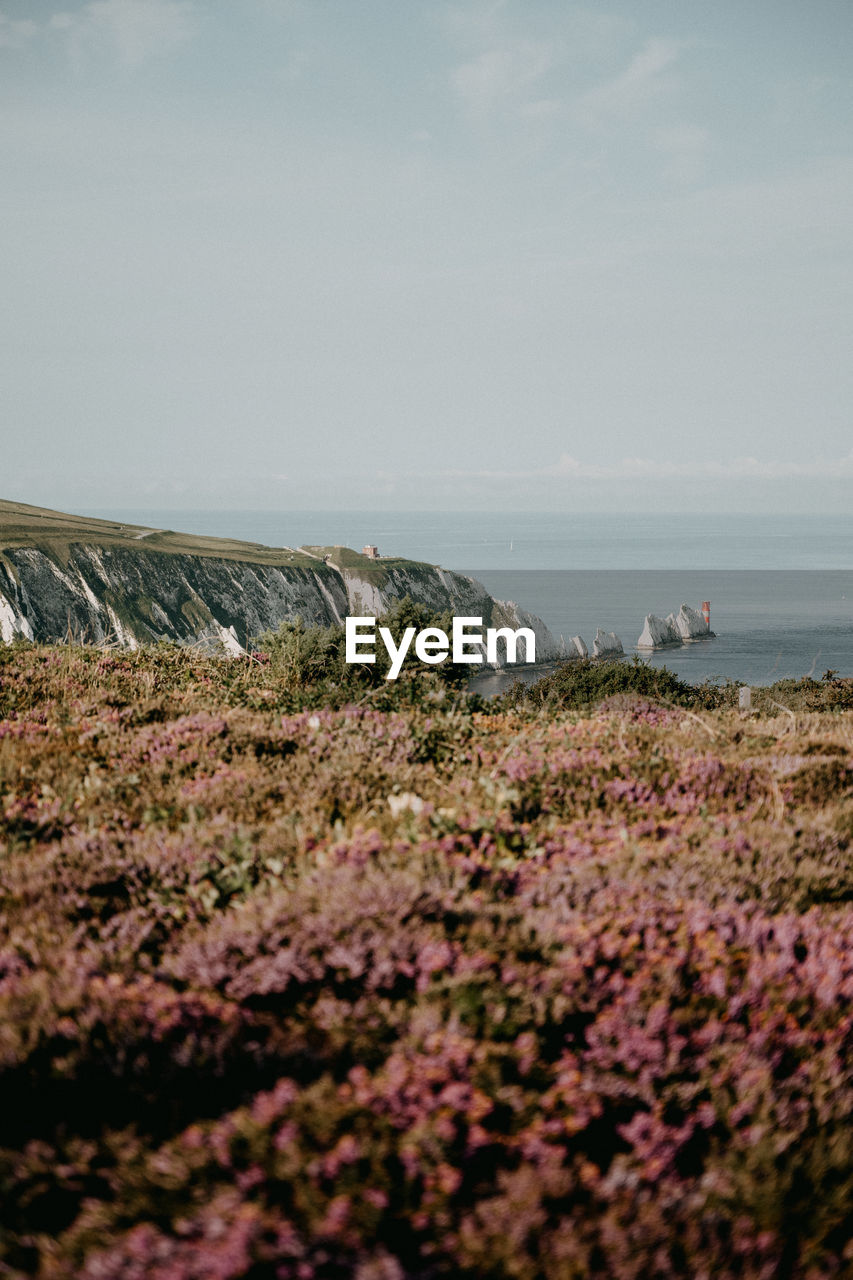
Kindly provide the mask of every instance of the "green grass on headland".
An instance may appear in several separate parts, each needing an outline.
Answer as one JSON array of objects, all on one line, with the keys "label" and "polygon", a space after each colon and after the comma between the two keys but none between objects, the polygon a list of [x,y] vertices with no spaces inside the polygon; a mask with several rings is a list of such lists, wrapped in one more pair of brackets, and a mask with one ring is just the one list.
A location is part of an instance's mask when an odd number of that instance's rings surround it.
[{"label": "green grass on headland", "polygon": [[33,547],[55,557],[61,562],[68,559],[70,545],[88,544],[101,547],[122,548],[250,562],[267,565],[316,568],[318,560],[297,549],[267,547],[261,544],[234,539],[210,537],[128,524],[91,517],[74,515],[14,502],[0,501],[0,548]]},{"label": "green grass on headland", "polygon": [[374,559],[346,546],[338,545],[305,545],[302,550],[348,575],[356,574],[361,578],[378,586],[384,586],[392,570],[401,569],[409,572],[420,569],[432,570],[434,566],[397,556],[384,556]]},{"label": "green grass on headland", "polygon": [[64,561],[68,559],[70,545],[83,543],[105,547],[116,547],[248,562],[274,566],[317,569],[329,553],[331,566],[340,570],[359,570],[365,577],[385,580],[390,569],[408,568],[419,563],[400,557],[384,557],[379,563],[347,547],[277,548],[243,540],[205,536],[65,513],[22,503],[0,500],[0,553],[4,548],[33,547]]}]

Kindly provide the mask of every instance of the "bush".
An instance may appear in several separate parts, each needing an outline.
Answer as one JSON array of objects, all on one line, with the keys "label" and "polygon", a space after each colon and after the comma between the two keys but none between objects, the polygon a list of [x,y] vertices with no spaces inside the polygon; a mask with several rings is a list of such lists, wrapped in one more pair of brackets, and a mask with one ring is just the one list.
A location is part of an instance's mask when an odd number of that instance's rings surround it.
[{"label": "bush", "polygon": [[377,635],[379,626],[387,627],[398,645],[407,627],[414,627],[416,632],[428,627],[438,627],[449,633],[452,627],[452,613],[436,614],[426,606],[405,597],[377,620],[376,662],[372,664],[348,664],[345,659],[345,632],[342,626],[323,627],[307,626],[299,619],[282,623],[277,631],[264,633],[256,641],[259,649],[269,656],[271,672],[285,688],[306,698],[315,706],[320,699],[338,705],[376,690],[383,692],[385,706],[416,701],[437,689],[465,690],[470,668],[447,659],[441,664],[426,666],[418,660],[411,645],[396,681],[386,681],[391,664],[386,648]]},{"label": "bush", "polygon": [[690,707],[697,701],[696,691],[665,668],[651,667],[636,657],[630,661],[598,661],[589,659],[561,664],[552,674],[530,686],[516,684],[505,698],[505,706],[548,706],[564,708],[584,709],[619,694],[630,694]]}]

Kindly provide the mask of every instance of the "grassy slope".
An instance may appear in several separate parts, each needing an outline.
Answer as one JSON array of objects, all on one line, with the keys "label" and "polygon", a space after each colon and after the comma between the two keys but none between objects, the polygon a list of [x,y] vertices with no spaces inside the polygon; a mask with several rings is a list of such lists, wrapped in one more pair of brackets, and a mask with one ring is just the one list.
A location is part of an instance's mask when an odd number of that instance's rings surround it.
[{"label": "grassy slope", "polygon": [[75,515],[15,502],[0,500],[0,549],[25,546],[40,549],[62,562],[67,560],[70,545],[82,543],[245,562],[286,567],[318,568],[325,550],[332,551],[334,564],[350,569],[358,568],[370,576],[384,573],[388,566],[403,567],[415,563],[397,559],[384,561],[381,568],[368,558],[346,548],[310,548],[306,550],[286,548],[271,548],[257,543],[128,525],[92,517]]},{"label": "grassy slope", "polygon": [[363,579],[381,586],[387,581],[389,570],[395,569],[414,570],[432,569],[433,566],[399,557],[381,556],[378,562],[350,548],[338,545],[314,546],[305,546],[304,550],[322,559],[327,555],[331,564],[346,575],[356,573]]}]

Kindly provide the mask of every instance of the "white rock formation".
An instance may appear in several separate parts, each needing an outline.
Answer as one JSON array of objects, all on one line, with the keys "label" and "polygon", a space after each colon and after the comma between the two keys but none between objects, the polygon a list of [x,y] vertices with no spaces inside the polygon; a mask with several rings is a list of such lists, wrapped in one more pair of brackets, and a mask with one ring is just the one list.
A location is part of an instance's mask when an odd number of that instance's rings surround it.
[{"label": "white rock formation", "polygon": [[646,616],[643,630],[637,642],[637,649],[654,650],[683,642],[681,634],[671,615],[666,620],[652,614]]},{"label": "white rock formation", "polygon": [[[536,663],[557,660],[561,655],[559,644],[545,623],[537,616],[532,614],[513,601],[505,601],[495,600],[492,607],[491,625],[496,628],[509,628],[514,631],[524,627],[534,632],[534,654],[529,653],[524,637],[520,637],[517,649],[517,659],[519,663],[529,662],[535,658]],[[506,646],[504,640],[500,638],[497,649],[498,661],[486,665],[498,668],[506,666]],[[479,646],[483,652],[485,646]]]},{"label": "white rock formation", "polygon": [[[243,641],[299,616],[307,625],[330,626],[354,611],[380,616],[405,596],[436,611],[484,618],[484,626],[532,629],[537,663],[560,657],[559,646],[543,621],[512,602],[495,601],[476,579],[426,564],[412,562],[384,567],[375,581],[358,573],[320,564],[314,569],[180,553],[162,554],[136,539],[131,547],[73,544],[64,560],[35,547],[0,547],[0,641],[9,644],[17,635],[42,642],[64,641],[70,634],[78,642],[99,644],[107,640],[128,648],[165,640],[238,655],[244,652]],[[522,639],[517,659],[522,662],[531,658]],[[504,666],[505,655],[499,648],[497,666]]]},{"label": "white rock formation", "polygon": [[593,652],[594,657],[608,657],[620,655],[624,653],[622,642],[616,634],[611,632],[606,632],[598,628],[594,639]]},{"label": "white rock formation", "polygon": [[708,624],[700,611],[691,608],[683,603],[677,615],[671,613],[666,621],[672,623],[682,641],[689,641],[713,635]]},{"label": "white rock formation", "polygon": [[135,650],[139,647],[138,641],[132,632],[123,625],[116,612],[108,603],[104,605],[111,629],[108,634],[110,639],[114,639],[120,646]]},{"label": "white rock formation", "polygon": [[226,652],[233,656],[243,656],[246,652],[245,648],[241,645],[238,639],[235,627],[232,625],[226,628],[220,624],[216,624],[218,632],[224,648]]},{"label": "white rock formation", "polygon": [[584,659],[588,658],[588,648],[581,636],[577,635],[570,638],[567,655],[570,658],[579,658]]},{"label": "white rock formation", "polygon": [[21,636],[29,640],[33,638],[32,628],[27,618],[15,608],[13,602],[0,595],[0,638],[3,642],[9,643],[17,636]]}]

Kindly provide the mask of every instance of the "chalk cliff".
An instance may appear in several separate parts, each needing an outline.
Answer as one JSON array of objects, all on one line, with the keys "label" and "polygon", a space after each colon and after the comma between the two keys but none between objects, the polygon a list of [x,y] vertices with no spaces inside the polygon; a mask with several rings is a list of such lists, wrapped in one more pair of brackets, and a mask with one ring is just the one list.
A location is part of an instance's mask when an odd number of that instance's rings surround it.
[{"label": "chalk cliff", "polygon": [[342,620],[348,609],[346,588],[338,575],[317,570],[159,552],[142,545],[127,548],[72,543],[62,559],[34,546],[0,549],[0,597],[7,604],[0,621],[4,641],[20,633],[44,642],[73,638],[80,642],[99,643],[110,640],[131,648],[165,639],[215,648],[221,643],[231,652],[240,652],[250,638],[286,617],[302,616],[306,621],[328,624]]},{"label": "chalk cliff", "polygon": [[312,550],[277,548],[128,527],[0,501],[0,638],[8,643],[16,637],[45,642],[73,639],[87,643],[111,642],[130,648],[163,640],[240,654],[255,636],[299,615],[307,624],[339,625],[348,613],[381,614],[405,595],[435,610],[482,617],[484,626],[531,626],[536,635],[537,661],[555,656],[559,647],[543,622],[511,602],[496,602],[475,579],[423,563],[390,558],[376,563],[345,548],[331,548],[325,556]]}]

